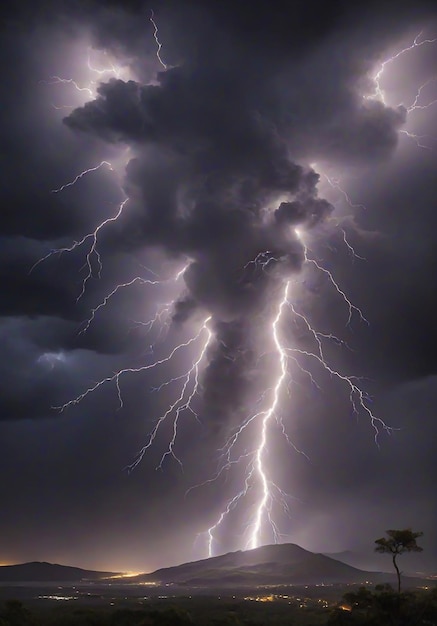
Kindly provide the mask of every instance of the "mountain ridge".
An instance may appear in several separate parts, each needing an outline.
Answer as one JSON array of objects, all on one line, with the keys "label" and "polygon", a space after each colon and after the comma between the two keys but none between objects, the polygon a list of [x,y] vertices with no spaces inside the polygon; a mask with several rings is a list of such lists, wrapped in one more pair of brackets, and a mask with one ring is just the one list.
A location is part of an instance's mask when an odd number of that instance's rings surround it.
[{"label": "mountain ridge", "polygon": [[111,572],[104,572],[93,570],[86,570],[81,568],[50,563],[43,561],[33,561],[30,562],[12,565],[6,565],[0,566],[0,582],[37,582],[62,581],[77,582],[83,580],[99,580],[117,575],[117,573]]},{"label": "mountain ridge", "polygon": [[130,579],[131,582],[154,582],[158,584],[175,584],[182,585],[215,586],[225,584],[258,585],[273,584],[301,584],[350,583],[363,582],[376,579],[380,581],[381,575],[387,580],[387,574],[363,571],[320,553],[312,553],[295,544],[273,544],[249,550],[232,552],[167,568],[161,568],[149,574],[141,574]]},{"label": "mountain ridge", "polygon": [[[395,576],[391,573],[363,570],[321,553],[313,553],[295,544],[288,543],[262,546],[251,550],[241,550],[160,569],[126,578],[116,572],[97,571],[37,561],[21,564],[0,566],[0,583],[65,581],[76,582],[99,581],[103,584],[116,576],[120,584],[143,584],[189,586],[202,588],[237,587],[279,585],[305,585],[342,584],[374,584],[384,582],[394,582]],[[410,584],[414,584],[415,578],[410,578]]]}]

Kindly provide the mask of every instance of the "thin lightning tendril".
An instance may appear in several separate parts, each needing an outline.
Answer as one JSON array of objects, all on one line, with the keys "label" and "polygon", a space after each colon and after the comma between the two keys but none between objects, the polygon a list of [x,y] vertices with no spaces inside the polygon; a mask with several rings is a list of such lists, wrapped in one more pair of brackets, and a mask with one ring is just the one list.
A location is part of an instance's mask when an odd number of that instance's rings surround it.
[{"label": "thin lightning tendril", "polygon": [[161,55],[162,44],[159,40],[158,31],[158,27],[154,19],[154,12],[155,11],[151,10],[151,14],[149,20],[152,23],[154,30],[153,36],[157,45],[156,57],[161,65],[165,70],[169,68],[168,67],[166,63],[162,60]]},{"label": "thin lightning tendril", "polygon": [[353,259],[358,259],[362,261],[365,261],[366,259],[358,254],[356,252],[354,248],[350,243],[347,238],[347,234],[344,228],[341,228],[340,230],[342,234],[342,238],[345,245],[349,253]]},{"label": "thin lightning tendril", "polygon": [[[92,66],[90,52],[90,48],[88,48],[87,66],[90,71],[100,76],[103,76],[107,74],[111,74],[117,78],[121,77],[121,68],[111,63],[109,68],[98,69],[98,68]],[[106,51],[103,52],[106,54]]]},{"label": "thin lightning tendril", "polygon": [[[173,427],[173,434],[169,442],[167,450],[163,454],[159,463],[156,469],[162,469],[163,463],[167,456],[172,456],[178,463],[182,470],[183,466],[181,460],[176,455],[174,451],[174,446],[176,441],[177,435],[178,424],[181,413],[188,411],[199,421],[198,415],[193,408],[192,403],[194,398],[198,392],[199,386],[199,368],[209,346],[212,338],[212,333],[208,326],[211,317],[209,316],[204,322],[199,332],[192,341],[196,341],[205,330],[206,338],[198,357],[186,373],[171,379],[160,385],[156,391],[160,391],[163,387],[179,380],[184,380],[179,396],[168,408],[165,412],[156,422],[155,426],[149,435],[148,441],[139,451],[134,462],[126,467],[129,472],[133,471],[142,460],[146,452],[152,445],[163,422],[174,412]],[[186,395],[187,389],[191,381],[193,382],[191,391]],[[168,361],[172,358],[174,351],[168,358]],[[152,367],[161,363],[157,362]],[[190,344],[181,344],[185,346]]]},{"label": "thin lightning tendril", "polygon": [[423,134],[419,135],[415,133],[408,131],[405,129],[401,129],[399,132],[402,134],[415,141],[417,147],[423,149],[431,151],[432,147],[426,144],[422,143],[422,139],[427,139],[435,142],[437,141],[437,137],[434,137],[427,134]]},{"label": "thin lightning tendril", "polygon": [[[39,83],[49,85],[71,85],[78,93],[87,94],[91,100],[96,97],[96,88],[97,82],[91,78],[86,85],[81,86],[75,79],[62,77],[55,75],[48,80],[40,80]],[[122,76],[122,68],[111,62],[109,67],[99,69],[93,66],[91,60],[91,48],[88,46],[87,66],[88,70],[93,74],[97,75],[99,82],[104,76],[109,74],[118,79]],[[51,105],[55,110],[72,109],[76,106],[72,104],[57,105]],[[55,190],[54,192],[61,191],[59,190]],[[106,51],[102,52],[106,55]]]},{"label": "thin lightning tendril", "polygon": [[414,39],[412,44],[402,49],[381,63],[379,69],[373,78],[375,85],[375,92],[367,97],[369,99],[380,99],[386,105],[385,96],[380,83],[383,74],[387,66],[404,54],[414,49],[427,44],[432,44],[437,42],[437,38],[431,39],[424,39],[420,41],[419,40],[423,32],[422,30]]},{"label": "thin lightning tendril", "polygon": [[[99,310],[106,306],[110,299],[118,293],[122,289],[130,287],[136,284],[147,285],[162,285],[166,283],[178,281],[185,271],[188,266],[187,265],[177,272],[175,276],[165,280],[152,280],[137,276],[130,280],[124,283],[117,284],[112,291],[108,293],[98,305],[92,309],[89,318],[84,323],[81,333],[86,332],[89,328]],[[159,311],[152,320],[150,320],[144,324],[150,328],[162,315],[162,311]],[[85,290],[85,285],[84,283],[81,294],[82,296]]]},{"label": "thin lightning tendril", "polygon": [[407,113],[410,113],[416,110],[425,110],[437,103],[437,99],[434,99],[429,102],[425,104],[420,104],[419,102],[423,89],[433,82],[437,81],[437,77],[435,75],[420,86],[416,94],[415,98],[413,102],[407,109]]},{"label": "thin lightning tendril", "polygon": [[325,172],[321,173],[321,174],[332,188],[339,191],[343,196],[348,206],[352,209],[360,209],[367,210],[365,205],[358,203],[353,202],[348,194],[343,188],[340,184],[339,180],[328,176]]},{"label": "thin lightning tendril", "polygon": [[107,384],[113,382],[115,383],[117,390],[120,408],[123,408],[123,402],[120,387],[120,380],[123,375],[143,372],[149,370],[151,370],[172,360],[175,354],[181,350],[191,345],[196,342],[206,327],[207,321],[211,318],[208,318],[197,334],[186,341],[175,346],[167,356],[152,363],[133,368],[125,368],[121,369],[111,376],[104,378],[97,382],[75,398],[67,402],[60,406],[54,408],[62,412],[69,407],[79,404],[83,400],[98,389]]},{"label": "thin lightning tendril", "polygon": [[348,306],[349,315],[348,316],[347,325],[350,325],[352,318],[353,313],[356,312],[359,316],[362,321],[369,325],[368,321],[363,314],[361,310],[351,302],[345,293],[340,287],[336,281],[331,271],[321,265],[320,265],[318,261],[308,256],[308,251],[307,247],[303,243],[304,247],[304,258],[306,263],[311,264],[320,272],[327,276],[329,281],[334,288]]},{"label": "thin lightning tendril", "polygon": [[[82,282],[82,288],[76,300],[77,303],[85,293],[87,284],[94,274],[94,259],[97,266],[97,276],[100,278],[102,267],[101,257],[97,247],[99,233],[107,225],[119,219],[128,200],[126,197],[119,205],[115,214],[99,223],[95,230],[87,234],[78,241],[73,242],[71,246],[52,250],[39,260],[30,268],[30,273],[41,263],[47,260],[54,255],[60,255],[66,252],[72,252],[82,246],[86,241],[91,240],[91,244],[85,258],[85,265],[87,272]],[[92,318],[94,317],[95,311],[92,311]]]},{"label": "thin lightning tendril", "polygon": [[52,190],[52,193],[58,193],[74,185],[82,178],[88,174],[96,171],[100,169],[104,166],[107,166],[110,171],[113,171],[113,166],[106,160],[102,161],[96,166],[89,168],[81,172],[71,181],[64,184],[60,187]]},{"label": "thin lightning tendril", "polygon": [[[57,76],[53,76],[48,80],[41,80],[40,84],[56,85],[57,84],[72,85],[76,91],[81,92],[86,92],[92,99],[95,95],[94,91],[88,86],[81,87],[74,79],[69,78],[65,78]],[[54,107],[57,108],[74,108],[74,105],[64,105],[60,107]]]},{"label": "thin lightning tendril", "polygon": [[[368,99],[378,99],[387,105],[384,92],[381,86],[381,80],[387,65],[391,63],[406,53],[416,48],[429,44],[433,44],[437,42],[437,38],[420,40],[423,32],[422,30],[414,39],[412,43],[399,51],[381,63],[379,69],[373,78],[375,85],[375,89],[374,93],[365,97]],[[423,104],[419,102],[424,88],[433,82],[437,80],[436,75],[419,86],[412,104],[405,108],[408,115],[417,110],[426,110],[437,103],[437,99],[434,99],[427,103]],[[420,142],[426,138],[435,141],[436,139],[427,135],[419,135],[406,129],[398,131],[416,142],[417,147],[428,150],[433,150],[429,145]]]}]

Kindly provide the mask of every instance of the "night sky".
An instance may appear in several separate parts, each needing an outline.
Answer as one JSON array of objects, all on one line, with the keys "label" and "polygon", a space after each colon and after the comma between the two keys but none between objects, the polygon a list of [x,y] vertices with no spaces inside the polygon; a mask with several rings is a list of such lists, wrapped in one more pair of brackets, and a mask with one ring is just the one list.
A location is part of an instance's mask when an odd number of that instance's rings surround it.
[{"label": "night sky", "polygon": [[[437,151],[437,15],[432,2],[205,1],[177,0],[49,3],[42,0],[29,6],[19,2],[2,14],[0,313],[0,564],[42,560],[96,569],[145,571],[207,556],[235,550],[275,541],[296,543],[312,551],[370,550],[387,528],[411,528],[424,531],[417,568],[437,570],[436,438],[437,390],[436,327],[437,226],[436,179]],[[263,507],[262,465],[269,492]],[[387,565],[384,556],[374,555],[375,568]]]}]

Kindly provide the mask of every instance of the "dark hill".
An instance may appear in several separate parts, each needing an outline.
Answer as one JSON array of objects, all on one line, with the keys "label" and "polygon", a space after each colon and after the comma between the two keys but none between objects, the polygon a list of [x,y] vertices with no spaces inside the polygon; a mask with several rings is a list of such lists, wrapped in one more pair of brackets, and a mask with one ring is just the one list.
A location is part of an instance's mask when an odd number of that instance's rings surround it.
[{"label": "dark hill", "polygon": [[0,582],[27,582],[70,581],[93,580],[106,578],[117,574],[109,572],[102,572],[83,569],[44,562],[31,562],[22,564],[12,565],[0,566]]},{"label": "dark hill", "polygon": [[278,544],[261,547],[251,550],[233,552],[223,555],[159,570],[130,579],[130,582],[138,582],[153,581],[159,583],[173,583],[200,586],[243,585],[292,584],[351,583],[364,582],[368,580],[379,581],[381,574],[362,571],[321,554],[315,554],[293,544]]}]

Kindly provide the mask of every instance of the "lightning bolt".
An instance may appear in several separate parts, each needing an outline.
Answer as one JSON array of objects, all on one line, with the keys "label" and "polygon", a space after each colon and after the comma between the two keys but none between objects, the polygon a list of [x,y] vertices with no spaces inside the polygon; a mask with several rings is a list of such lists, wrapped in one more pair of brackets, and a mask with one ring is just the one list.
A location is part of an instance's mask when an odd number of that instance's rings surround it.
[{"label": "lightning bolt", "polygon": [[[437,38],[429,39],[421,39],[423,31],[421,31],[414,39],[412,43],[398,51],[398,52],[381,63],[379,68],[373,78],[375,85],[375,90],[372,94],[364,96],[367,99],[378,99],[386,105],[385,95],[381,85],[381,80],[387,66],[403,55],[421,46],[433,44],[437,42]],[[430,78],[418,87],[417,91],[412,104],[405,108],[408,115],[418,110],[426,110],[437,103],[437,99],[433,99],[425,104],[420,103],[423,90],[430,84],[437,80],[436,76]],[[405,129],[398,131],[413,140],[419,148],[431,150],[433,149],[428,145],[421,142],[426,138],[435,141],[435,138],[428,135],[420,135]]]},{"label": "lightning bolt", "polygon": [[[278,375],[271,391],[271,400],[268,407],[249,416],[228,440],[222,450],[222,464],[212,478],[189,489],[187,494],[193,489],[204,486],[219,479],[222,474],[241,464],[245,464],[245,478],[243,488],[230,499],[216,520],[206,531],[208,555],[213,557],[215,533],[241,501],[248,495],[249,490],[257,485],[260,493],[255,507],[255,511],[248,526],[249,537],[246,546],[252,549],[261,545],[263,524],[268,523],[274,541],[278,541],[280,537],[279,530],[272,513],[273,502],[277,500],[288,515],[290,511],[287,501],[291,496],[279,488],[270,477],[265,461],[268,444],[268,434],[273,418],[279,426],[286,441],[294,450],[308,458],[289,438],[282,421],[277,414],[285,381],[289,375],[288,363],[290,360],[303,372],[309,375],[311,382],[320,390],[312,372],[306,369],[301,362],[301,358],[308,358],[314,361],[333,378],[337,378],[346,386],[353,411],[357,416],[362,413],[367,416],[374,431],[375,444],[379,446],[378,438],[381,432],[391,433],[394,429],[386,424],[381,418],[374,414],[368,405],[368,396],[358,384],[359,379],[355,376],[347,375],[330,366],[324,354],[323,341],[328,340],[343,346],[347,343],[332,334],[317,331],[306,316],[297,310],[289,295],[292,282],[290,280],[285,283],[275,316],[271,323],[271,337],[277,359]],[[280,326],[285,314],[285,310],[291,311],[292,315],[302,321],[313,340],[316,349],[312,351],[285,345],[281,339]],[[257,443],[254,449],[233,459],[231,455],[243,433],[251,426],[258,428]],[[305,262],[312,264],[324,274],[329,276],[329,281],[347,305],[349,312],[348,324],[354,310],[359,313],[361,319],[366,320],[360,310],[354,306],[338,286],[330,272],[313,259],[309,259],[304,245]],[[258,257],[264,263],[268,252]],[[267,395],[268,389],[262,396]]]},{"label": "lightning bolt", "polygon": [[[85,263],[86,273],[83,279],[81,291],[77,297],[76,303],[84,296],[86,290],[87,284],[95,275],[99,278],[101,277],[102,265],[101,255],[98,249],[98,238],[101,231],[106,227],[116,221],[120,218],[128,201],[126,196],[118,205],[114,215],[107,218],[101,221],[94,230],[86,234],[79,240],[73,242],[70,246],[52,249],[45,255],[36,261],[30,269],[29,274],[40,264],[48,260],[53,256],[59,256],[64,253],[69,253],[73,252],[88,242],[90,242],[90,246],[85,258]],[[57,194],[79,183],[82,178],[99,170],[106,166],[112,172],[116,172],[114,167],[109,161],[103,160],[98,165],[85,169],[78,174],[70,181],[62,185],[58,188],[52,189],[51,193]],[[87,329],[100,305],[98,308],[92,310],[91,317],[86,326]],[[118,183],[121,195],[125,195],[119,182]],[[138,276],[137,281],[141,280]]]},{"label": "lightning bolt", "polygon": [[249,261],[244,265],[244,269],[246,269],[252,264],[256,267],[260,267],[262,271],[267,268],[270,263],[279,261],[279,259],[274,257],[271,251],[268,250],[258,253],[255,259]]},{"label": "lightning bolt", "polygon": [[384,93],[381,86],[381,80],[387,66],[403,55],[412,50],[419,47],[437,42],[437,38],[431,39],[424,39],[420,41],[423,31],[421,31],[414,39],[412,43],[399,51],[381,63],[377,72],[373,78],[375,85],[375,89],[374,93],[365,97],[368,99],[380,99],[385,105],[386,103]]},{"label": "lightning bolt", "polygon": [[[118,66],[111,62],[109,67],[100,69],[97,68],[92,65],[90,50],[90,46],[88,49],[87,66],[89,70],[99,76],[103,76],[107,74],[110,74],[119,79],[122,73],[122,68]],[[106,57],[106,50],[104,50],[103,53]]]},{"label": "lightning bolt", "polygon": [[[147,371],[171,361],[176,353],[196,343],[202,335],[207,335],[198,356],[186,372],[163,383],[154,390],[157,391],[178,381],[183,381],[179,395],[169,408],[156,422],[155,426],[149,435],[148,441],[138,453],[133,463],[126,467],[130,473],[142,459],[147,450],[153,443],[163,422],[174,412],[173,434],[157,468],[162,468],[165,458],[170,455],[183,467],[174,450],[179,419],[183,412],[188,411],[198,420],[198,416],[193,406],[193,401],[199,389],[199,368],[213,336],[208,324],[211,319],[210,315],[204,322],[199,331],[187,341],[177,345],[167,356],[154,362],[135,368],[125,368],[91,386],[79,396],[56,408],[61,411],[80,402],[107,383],[114,383],[117,391],[120,409],[123,405],[120,382],[124,375]],[[82,282],[82,288],[77,301],[84,295],[88,281],[93,277],[96,267],[99,278],[102,268],[101,257],[97,247],[99,233],[105,227],[119,219],[128,200],[126,197],[119,205],[115,214],[99,223],[95,229],[67,247],[52,250],[33,265],[30,271],[34,270],[38,265],[53,256],[74,251],[89,241],[90,246],[85,258],[85,265],[87,272]],[[86,333],[96,316],[120,290],[131,287],[136,284],[147,285],[161,285],[167,282],[178,281],[188,267],[187,263],[176,275],[166,280],[152,280],[137,276],[126,282],[117,285],[91,310],[90,315],[84,322],[80,333]],[[106,166],[111,171],[115,171],[110,161],[102,161],[97,165],[83,170],[70,181],[53,190],[52,193],[59,193],[75,185],[84,177]],[[89,85],[82,87],[74,79],[55,76],[49,81],[40,81],[49,84],[71,84],[78,92],[86,92],[91,98],[95,97],[94,81],[90,81]],[[107,73],[119,78],[121,70],[112,63],[109,68],[98,69],[92,65],[89,49],[87,64],[89,71],[101,77]],[[156,313],[154,317],[143,325],[149,330],[169,312],[175,302],[171,302]],[[158,30],[152,10],[150,20],[154,27],[154,37],[158,47],[157,57],[163,67],[167,68],[160,55],[161,47],[158,37]],[[65,106],[56,108],[66,108],[70,105]]]},{"label": "lightning bolt", "polygon": [[[330,177],[324,171],[323,173],[320,169],[318,170],[321,175],[328,183],[333,189],[339,191],[343,197],[349,207],[354,210],[359,209],[367,210],[366,206],[360,203],[354,203],[348,194],[342,186],[339,179]],[[316,164],[311,164],[312,167],[316,167]]]},{"label": "lightning bolt", "polygon": [[[115,383],[120,409],[123,405],[120,381],[124,375],[139,373],[154,369],[172,360],[176,353],[196,343],[202,335],[207,335],[198,356],[186,372],[161,384],[155,391],[159,391],[164,387],[182,380],[182,385],[179,395],[163,415],[158,418],[145,444],[140,450],[132,463],[125,468],[129,472],[136,468],[154,442],[163,423],[173,414],[173,434],[163,455],[156,469],[161,469],[166,458],[171,455],[182,466],[182,462],[174,451],[177,435],[180,416],[185,412],[189,412],[199,421],[199,417],[193,407],[193,401],[199,390],[199,369],[213,336],[208,324],[212,317],[208,316],[196,334],[186,341],[173,348],[169,355],[151,363],[135,368],[125,368],[91,386],[77,397],[56,408],[61,412],[73,405],[77,404],[106,384]],[[90,239],[91,244],[86,256],[85,265],[87,269],[77,301],[84,295],[87,283],[93,276],[96,263],[99,277],[102,269],[102,261],[97,247],[99,234],[102,229],[120,218],[128,197],[120,203],[116,214],[99,223],[96,229],[68,247],[53,250],[36,262],[31,271],[40,263],[55,255],[74,251]],[[86,332],[100,310],[105,307],[118,292],[137,284],[144,285],[162,285],[166,283],[179,281],[188,267],[188,262],[172,277],[162,281],[158,276],[153,280],[137,276],[128,281],[118,284],[92,309],[88,318],[84,323],[80,333]],[[53,193],[58,193],[76,184],[84,176],[99,169],[105,165],[113,172],[113,166],[105,160],[96,166],[84,170],[71,181],[54,190]],[[143,324],[150,330],[175,303],[171,302],[156,313],[154,318]]]},{"label": "lightning bolt", "polygon": [[[181,461],[174,451],[174,446],[176,441],[178,429],[178,424],[180,416],[183,412],[188,411],[199,421],[199,417],[193,406],[193,400],[199,389],[199,367],[204,358],[213,336],[211,331],[208,326],[211,316],[209,316],[204,322],[196,336],[186,344],[177,347],[170,356],[168,360],[170,360],[176,350],[187,345],[192,341],[196,341],[201,334],[205,334],[206,338],[197,358],[186,372],[161,384],[156,390],[159,391],[165,386],[169,385],[179,380],[183,380],[182,388],[178,397],[169,407],[162,416],[159,417],[145,444],[138,453],[134,461],[125,468],[130,472],[133,471],[142,460],[146,452],[152,445],[163,422],[174,412],[173,427],[173,433],[168,445],[167,449],[162,456],[160,461],[156,469],[162,469],[163,463],[168,456],[172,456],[177,461],[181,468],[183,468]],[[192,390],[187,392],[190,382],[192,382]],[[151,366],[153,367],[160,363],[157,362]]]},{"label": "lightning bolt", "polygon": [[169,320],[173,303],[171,302],[159,307],[153,317],[147,321],[135,321],[134,323],[135,325],[143,327],[146,335],[151,332],[155,325],[159,323],[159,331],[154,343],[150,345],[149,349],[153,351],[155,344],[159,341],[166,331],[168,331],[170,327]]},{"label": "lightning bolt", "polygon": [[29,272],[30,273],[40,264],[55,255],[60,255],[64,253],[72,252],[79,248],[89,240],[92,242],[86,256],[85,265],[87,272],[82,282],[82,288],[76,300],[77,303],[85,293],[87,284],[93,276],[95,272],[94,267],[97,266],[97,276],[100,278],[102,267],[101,257],[97,247],[98,241],[98,235],[103,228],[119,219],[128,200],[126,197],[119,205],[115,214],[99,223],[95,230],[85,235],[78,241],[73,242],[71,246],[52,250],[34,263]]},{"label": "lightning bolt", "polygon": [[428,80],[419,87],[413,102],[407,109],[407,112],[410,113],[416,110],[425,110],[437,103],[437,99],[434,99],[429,102],[425,104],[420,104],[419,101],[421,97],[423,89],[433,82],[437,81],[437,77],[434,76]]},{"label": "lightning bolt", "polygon": [[256,548],[259,544],[259,537],[263,515],[271,497],[269,487],[269,482],[264,467],[263,458],[267,443],[267,430],[272,417],[276,410],[279,401],[279,397],[283,382],[287,374],[287,360],[286,353],[281,344],[278,332],[278,325],[281,319],[283,310],[288,300],[288,294],[290,282],[286,282],[283,297],[279,305],[277,314],[272,324],[272,335],[275,347],[278,355],[280,367],[280,372],[273,390],[273,400],[271,405],[266,412],[262,420],[260,441],[256,453],[256,458],[255,463],[262,489],[262,495],[257,507],[249,544],[251,548]]},{"label": "lightning bolt", "polygon": [[[39,80],[39,84],[71,86],[76,91],[83,95],[87,95],[89,100],[93,99],[97,96],[96,86],[105,76],[110,75],[117,79],[121,77],[123,72],[123,68],[112,63],[107,67],[99,69],[93,66],[91,59],[91,48],[88,46],[87,60],[86,64],[88,71],[98,79],[98,82],[91,77],[84,85],[80,85],[74,78],[68,77],[68,78],[56,75],[50,77],[50,79]],[[75,108],[76,105],[71,104],[55,105],[50,105],[57,110],[70,109]],[[106,57],[106,52],[104,49],[103,53]]]},{"label": "lightning bolt", "polygon": [[358,254],[356,252],[354,248],[350,243],[347,238],[347,234],[344,228],[340,228],[340,230],[342,234],[342,238],[345,245],[349,253],[352,257],[354,259],[358,259],[362,261],[365,261],[366,259]]},{"label": "lightning bolt", "polygon": [[329,282],[347,305],[349,313],[348,315],[347,326],[351,323],[353,313],[356,312],[361,320],[362,321],[369,325],[368,321],[363,314],[361,310],[351,302],[344,291],[340,287],[333,275],[332,272],[320,264],[317,260],[312,258],[308,256],[308,249],[304,243],[304,254],[305,262],[312,265],[321,273],[328,277]]},{"label": "lightning bolt", "polygon": [[[69,407],[79,404],[88,396],[103,386],[109,383],[115,382],[120,408],[123,408],[123,401],[120,386],[120,381],[123,376],[127,374],[135,374],[154,369],[159,366],[171,361],[176,353],[196,342],[202,334],[202,331],[206,329],[208,333],[208,344],[210,340],[210,332],[207,327],[207,323],[211,318],[207,318],[199,331],[193,336],[186,341],[175,346],[168,355],[150,364],[146,364],[135,368],[122,368],[112,375],[104,378],[97,382],[73,399],[61,405],[54,408],[62,412]],[[170,380],[167,384],[179,379],[179,377]],[[204,351],[201,352],[203,357]],[[207,344],[204,349],[206,351]]]},{"label": "lightning bolt", "polygon": [[168,67],[162,59],[161,56],[162,43],[159,40],[158,31],[158,27],[154,19],[154,12],[152,9],[151,12],[149,20],[153,26],[154,30],[153,36],[157,45],[156,56],[158,60],[162,67],[166,70]]},{"label": "lightning bolt", "polygon": [[[126,282],[116,285],[111,292],[108,293],[99,304],[92,308],[89,318],[84,323],[81,333],[86,332],[95,318],[97,312],[108,304],[109,300],[121,290],[132,286],[136,284],[147,285],[162,285],[171,282],[177,282],[189,266],[189,263],[177,272],[175,276],[165,280],[152,280],[137,276]],[[164,313],[167,309],[165,308],[159,312],[150,320],[143,324],[150,329],[157,320],[161,318]],[[82,296],[85,290],[85,285],[84,283],[81,294]],[[118,219],[115,216],[113,220]]]},{"label": "lightning bolt", "polygon": [[[39,81],[41,84],[56,85],[54,84],[72,85],[76,91],[81,92],[87,92],[91,99],[95,97],[95,93],[93,89],[89,86],[80,86],[74,79],[70,78],[65,78],[57,76],[53,76],[48,80],[43,80]],[[64,105],[60,107],[56,107],[55,105],[51,105],[55,108],[73,108],[75,105]]]},{"label": "lightning bolt", "polygon": [[240,500],[246,495],[250,487],[250,482],[252,477],[253,471],[252,467],[247,473],[245,481],[244,488],[238,493],[227,503],[226,508],[222,512],[219,517],[215,524],[214,524],[208,529],[207,534],[208,540],[207,544],[208,552],[208,556],[211,557],[214,555],[214,533],[219,527],[225,519],[237,505]]},{"label": "lightning bolt", "polygon": [[[407,113],[410,114],[415,111],[420,110],[426,110],[436,104],[437,104],[437,98],[433,99],[426,103],[421,103],[420,100],[422,95],[422,91],[429,85],[436,81],[437,81],[437,77],[434,76],[421,85],[419,86],[412,104],[407,109]],[[418,147],[427,150],[432,150],[432,147],[425,143],[423,143],[423,140],[427,140],[433,142],[437,141],[437,138],[427,134],[417,134],[405,129],[398,131],[414,141]]]},{"label": "lightning bolt", "polygon": [[426,134],[421,134],[421,135],[405,130],[407,129],[403,129],[398,132],[404,135],[416,142],[417,147],[423,149],[431,151],[432,147],[422,142],[422,140],[427,139],[433,142],[437,142],[437,138]]},{"label": "lightning bolt", "polygon": [[88,174],[96,171],[100,169],[104,166],[107,166],[110,171],[114,171],[112,165],[107,161],[103,160],[96,166],[86,169],[81,172],[71,181],[64,184],[60,187],[52,190],[52,193],[58,193],[74,185],[82,178]]}]

